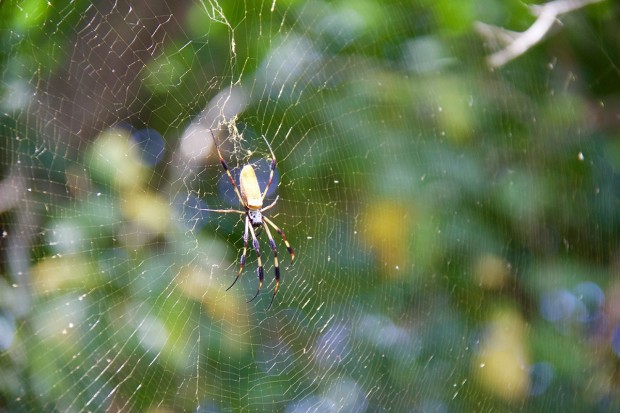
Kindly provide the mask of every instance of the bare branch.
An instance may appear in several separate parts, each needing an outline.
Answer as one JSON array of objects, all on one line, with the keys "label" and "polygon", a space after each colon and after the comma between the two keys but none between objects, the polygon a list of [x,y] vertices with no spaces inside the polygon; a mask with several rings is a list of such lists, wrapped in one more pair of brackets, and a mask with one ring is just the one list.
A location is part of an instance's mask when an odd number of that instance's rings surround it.
[{"label": "bare branch", "polygon": [[541,41],[549,32],[556,22],[558,22],[558,17],[562,15],[584,7],[590,4],[599,2],[604,0],[556,0],[540,5],[534,5],[530,6],[530,10],[533,15],[537,17],[536,21],[524,32],[512,32],[499,27],[486,24],[481,22],[477,22],[475,28],[489,43],[493,47],[503,46],[502,49],[490,55],[487,59],[489,66],[493,68],[497,68],[502,66],[526,52]]}]

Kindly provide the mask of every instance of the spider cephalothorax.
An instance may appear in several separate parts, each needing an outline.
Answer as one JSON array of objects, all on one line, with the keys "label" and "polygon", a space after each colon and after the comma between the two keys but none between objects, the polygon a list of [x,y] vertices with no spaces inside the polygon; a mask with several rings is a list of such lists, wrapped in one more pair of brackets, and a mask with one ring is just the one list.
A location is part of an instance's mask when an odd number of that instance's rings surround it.
[{"label": "spider cephalothorax", "polygon": [[255,227],[259,227],[264,224],[263,223],[262,214],[260,210],[249,210],[248,209],[247,214],[250,220],[250,223]]}]

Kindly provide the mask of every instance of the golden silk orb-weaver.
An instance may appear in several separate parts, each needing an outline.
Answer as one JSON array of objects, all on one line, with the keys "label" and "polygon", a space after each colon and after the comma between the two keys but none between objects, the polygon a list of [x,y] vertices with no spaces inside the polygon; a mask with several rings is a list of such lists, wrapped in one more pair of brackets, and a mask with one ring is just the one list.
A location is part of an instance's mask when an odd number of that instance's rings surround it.
[{"label": "golden silk orb-weaver", "polygon": [[270,172],[267,184],[262,193],[254,169],[249,163],[242,167],[239,178],[239,185],[237,185],[220,151],[212,130],[211,135],[222,166],[244,210],[224,209],[205,209],[208,211],[222,213],[236,213],[245,215],[245,230],[243,235],[244,247],[239,263],[239,268],[236,278],[227,290],[231,288],[238,280],[243,270],[246,261],[249,233],[252,238],[252,246],[256,254],[258,267],[257,272],[259,280],[258,292],[248,302],[252,301],[259,295],[264,279],[264,273],[261,256],[260,247],[255,228],[264,228],[267,235],[274,258],[275,286],[272,298],[268,308],[270,308],[279,289],[280,281],[280,273],[277,247],[269,227],[270,226],[280,235],[293,261],[295,254],[286,237],[285,233],[262,213],[274,207],[279,197],[267,206],[263,207],[264,200],[273,179],[276,166],[276,158],[267,139],[263,137],[271,153]]}]

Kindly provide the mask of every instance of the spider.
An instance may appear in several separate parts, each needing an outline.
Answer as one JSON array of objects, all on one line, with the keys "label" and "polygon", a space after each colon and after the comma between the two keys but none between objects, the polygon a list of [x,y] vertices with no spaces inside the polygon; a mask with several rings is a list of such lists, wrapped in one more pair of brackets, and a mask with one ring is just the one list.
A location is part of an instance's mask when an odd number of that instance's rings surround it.
[{"label": "spider", "polygon": [[245,265],[248,243],[248,234],[252,235],[252,246],[257,256],[259,285],[257,292],[248,302],[252,301],[259,295],[264,279],[264,273],[259,244],[255,229],[264,228],[269,240],[269,245],[273,252],[274,259],[275,287],[268,309],[270,308],[278,291],[280,282],[280,272],[277,247],[269,227],[270,226],[280,235],[293,261],[295,254],[286,237],[284,232],[262,213],[274,207],[279,197],[267,206],[263,208],[263,203],[268,190],[272,182],[276,165],[276,158],[268,141],[263,137],[271,153],[270,172],[269,179],[265,188],[262,193],[253,166],[247,163],[240,172],[238,187],[232,175],[228,166],[221,153],[213,132],[210,131],[222,166],[244,210],[224,209],[207,209],[207,211],[222,213],[236,213],[245,215],[245,229],[243,237],[244,244],[243,251],[239,263],[239,269],[236,277],[232,284],[228,287],[227,291],[234,286],[241,274]]}]

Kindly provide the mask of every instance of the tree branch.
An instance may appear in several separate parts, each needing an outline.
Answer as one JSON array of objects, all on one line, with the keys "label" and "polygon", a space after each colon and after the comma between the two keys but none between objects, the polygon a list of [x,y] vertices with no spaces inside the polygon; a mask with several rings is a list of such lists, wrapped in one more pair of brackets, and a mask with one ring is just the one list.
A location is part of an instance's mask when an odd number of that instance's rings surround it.
[{"label": "tree branch", "polygon": [[487,58],[487,62],[491,68],[497,68],[502,66],[526,52],[541,41],[549,32],[560,16],[584,7],[590,4],[599,2],[604,0],[556,0],[540,5],[534,5],[530,6],[530,10],[533,15],[537,17],[535,22],[524,32],[512,32],[496,26],[490,25],[480,22],[476,22],[475,28],[489,43],[493,47],[503,46],[502,49],[492,54]]}]

